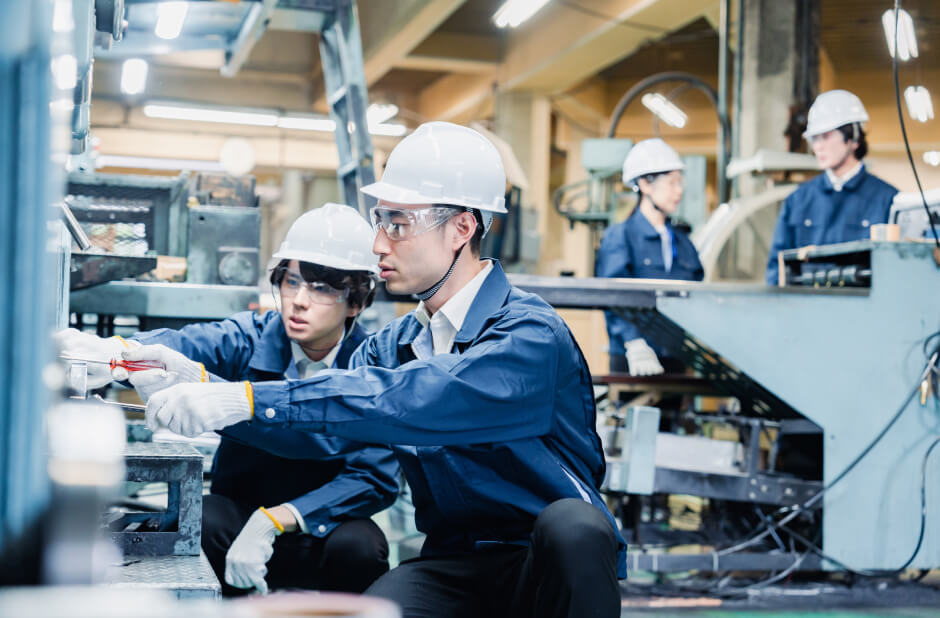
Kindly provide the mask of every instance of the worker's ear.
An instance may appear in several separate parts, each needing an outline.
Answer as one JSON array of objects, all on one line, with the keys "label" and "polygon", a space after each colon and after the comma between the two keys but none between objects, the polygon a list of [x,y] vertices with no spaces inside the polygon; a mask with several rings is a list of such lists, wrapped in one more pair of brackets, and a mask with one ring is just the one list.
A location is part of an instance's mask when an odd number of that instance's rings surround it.
[{"label": "worker's ear", "polygon": [[361,313],[362,309],[360,306],[349,303],[347,303],[347,309],[346,318],[352,318],[357,316]]},{"label": "worker's ear", "polygon": [[454,239],[454,251],[470,241],[476,229],[477,221],[473,214],[469,212],[462,212],[451,219],[454,223],[454,228],[456,232]]}]

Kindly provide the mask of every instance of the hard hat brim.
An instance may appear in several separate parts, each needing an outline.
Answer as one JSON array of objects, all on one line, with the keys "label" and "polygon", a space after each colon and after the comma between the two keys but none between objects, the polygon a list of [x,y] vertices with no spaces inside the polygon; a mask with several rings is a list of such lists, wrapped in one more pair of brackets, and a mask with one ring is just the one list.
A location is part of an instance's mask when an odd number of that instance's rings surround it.
[{"label": "hard hat brim", "polygon": [[279,251],[272,255],[272,258],[280,260],[296,260],[345,271],[366,271],[375,274],[379,274],[379,269],[377,265],[367,265],[348,260],[332,255],[309,251],[293,250]]},{"label": "hard hat brim", "polygon": [[403,188],[383,181],[379,181],[360,188],[361,192],[379,200],[395,204],[410,205],[443,204],[473,208],[498,213],[507,213],[504,203],[504,198],[500,197],[497,204],[486,204],[474,202],[458,197],[443,195],[427,195],[415,190]]}]

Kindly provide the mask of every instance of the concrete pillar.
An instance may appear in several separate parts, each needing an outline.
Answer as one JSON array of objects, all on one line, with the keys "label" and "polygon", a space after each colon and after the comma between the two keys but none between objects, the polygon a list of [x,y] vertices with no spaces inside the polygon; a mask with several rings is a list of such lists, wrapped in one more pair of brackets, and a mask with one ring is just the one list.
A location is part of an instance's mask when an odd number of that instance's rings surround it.
[{"label": "concrete pillar", "polygon": [[513,149],[528,179],[529,189],[522,194],[522,240],[521,255],[526,271],[541,274],[559,274],[547,264],[559,257],[560,234],[548,223],[551,209],[549,186],[551,136],[551,108],[547,97],[529,93],[512,93],[498,94],[495,105],[495,133],[508,142]]},{"label": "concrete pillar", "polygon": [[[742,0],[744,11],[740,116],[738,120],[739,152],[741,157],[749,157],[762,148],[786,152],[790,148],[786,135],[793,109],[805,109],[815,94],[818,84],[818,39],[819,5],[812,0]],[[721,267],[723,276],[761,280],[769,246],[776,220],[777,209],[769,208],[753,217],[747,229],[742,229],[730,243]],[[766,180],[759,178],[743,177],[738,180],[738,190],[741,197],[757,194],[766,187]]]}]

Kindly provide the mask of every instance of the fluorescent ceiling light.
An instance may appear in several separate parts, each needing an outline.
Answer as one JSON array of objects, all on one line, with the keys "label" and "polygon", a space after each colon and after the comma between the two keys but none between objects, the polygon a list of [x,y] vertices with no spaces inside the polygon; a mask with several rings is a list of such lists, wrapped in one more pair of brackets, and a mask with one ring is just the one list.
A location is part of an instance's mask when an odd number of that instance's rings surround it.
[{"label": "fluorescent ceiling light", "polygon": [[281,116],[277,121],[277,127],[285,129],[316,131],[331,132],[335,131],[335,123],[332,119],[323,117],[285,116]]},{"label": "fluorescent ceiling light", "polygon": [[546,4],[549,0],[507,0],[495,13],[493,19],[497,27],[501,28],[510,27],[514,28],[530,18]]},{"label": "fluorescent ceiling light", "polygon": [[895,32],[897,31],[898,56],[900,60],[906,61],[913,57],[918,57],[918,51],[913,21],[909,13],[902,8],[899,12],[899,19],[896,27],[894,16],[894,9],[890,9],[883,12],[882,21],[889,53],[893,59],[895,52]]},{"label": "fluorescent ceiling light", "polygon": [[61,90],[69,90],[74,89],[77,83],[77,61],[75,56],[70,54],[65,54],[53,58],[51,62],[51,68],[56,87]]},{"label": "fluorescent ceiling light", "polygon": [[53,15],[53,32],[71,32],[74,28],[74,23],[71,0],[57,0],[54,2]]},{"label": "fluorescent ceiling light", "polygon": [[380,124],[385,122],[396,116],[399,110],[398,106],[394,104],[386,104],[374,103],[368,106],[366,114],[369,125],[376,124]]},{"label": "fluorescent ceiling light", "polygon": [[369,132],[374,135],[398,137],[406,134],[407,128],[403,123],[369,123]]},{"label": "fluorescent ceiling light", "polygon": [[905,90],[904,94],[910,116],[922,123],[934,118],[934,113],[931,99],[929,91],[923,86],[908,86]]},{"label": "fluorescent ceiling light", "polygon": [[642,96],[641,103],[651,111],[665,123],[676,128],[683,128],[687,121],[687,115],[678,107],[661,94],[657,93],[647,93]]},{"label": "fluorescent ceiling light", "polygon": [[134,95],[142,93],[145,88],[148,69],[148,64],[145,60],[137,58],[133,58],[125,61],[122,66],[121,80],[120,87],[122,92],[129,95]]},{"label": "fluorescent ceiling light", "polygon": [[278,122],[278,115],[272,111],[234,111],[215,108],[182,106],[167,104],[148,104],[142,109],[147,117],[180,120],[261,126],[275,126]]},{"label": "fluorescent ceiling light", "polygon": [[103,155],[99,155],[95,161],[96,168],[109,167],[119,167],[139,169],[164,170],[180,170],[197,171],[220,172],[225,171],[219,161],[148,157]]},{"label": "fluorescent ceiling light", "polygon": [[156,36],[162,39],[174,39],[179,37],[188,9],[188,3],[180,1],[165,1],[159,3],[157,6],[158,17],[154,32]]},{"label": "fluorescent ceiling light", "polygon": [[926,151],[923,156],[923,160],[928,164],[935,167],[940,165],[940,151]]}]

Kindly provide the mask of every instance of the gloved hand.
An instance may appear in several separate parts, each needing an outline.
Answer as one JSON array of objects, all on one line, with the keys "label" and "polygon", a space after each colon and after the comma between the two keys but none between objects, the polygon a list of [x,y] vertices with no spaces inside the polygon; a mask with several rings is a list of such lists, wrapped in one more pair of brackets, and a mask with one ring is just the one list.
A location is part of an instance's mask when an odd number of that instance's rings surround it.
[{"label": "gloved hand", "polygon": [[[179,352],[160,344],[141,346],[132,350],[126,350],[122,355],[124,359],[129,361],[152,360],[163,362],[166,366],[166,371],[159,369],[151,369],[143,371],[131,372],[128,378],[132,386],[136,389],[142,400],[146,402],[154,393],[179,383],[208,382],[209,378],[203,364],[191,360]],[[120,368],[116,368],[113,373],[117,376],[119,370],[124,371]]]},{"label": "gloved hand", "polygon": [[105,361],[105,363],[87,363],[87,388],[94,389],[102,387],[110,383],[115,379],[124,379],[119,376],[114,376],[107,362],[115,358],[120,358],[122,353],[140,345],[133,341],[127,341],[120,337],[102,338],[95,335],[68,328],[55,333],[53,338],[62,355],[67,356]]},{"label": "gloved hand", "polygon": [[283,533],[283,526],[278,527],[271,516],[259,508],[253,513],[231,545],[226,555],[224,579],[231,586],[245,589],[254,587],[262,594],[268,594],[268,587],[264,578],[267,573],[266,563],[270,560],[274,552],[273,545],[276,537]]},{"label": "gloved hand", "polygon": [[250,382],[214,382],[212,383],[189,383],[179,384],[155,393],[148,400],[145,415],[147,427],[154,431],[161,426],[167,427],[170,431],[190,437],[194,437],[209,431],[214,431],[251,418],[253,413],[253,397]]},{"label": "gloved hand", "polygon": [[631,376],[643,376],[658,375],[663,373],[664,369],[654,351],[643,338],[640,338],[626,342],[626,355],[629,371]]}]

